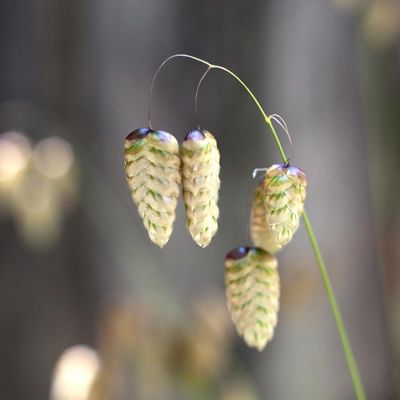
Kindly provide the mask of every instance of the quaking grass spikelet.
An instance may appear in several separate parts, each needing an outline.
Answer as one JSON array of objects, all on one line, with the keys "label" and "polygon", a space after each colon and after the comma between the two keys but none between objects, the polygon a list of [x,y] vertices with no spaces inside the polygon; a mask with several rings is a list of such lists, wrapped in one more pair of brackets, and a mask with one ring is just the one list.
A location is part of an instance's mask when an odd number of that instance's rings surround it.
[{"label": "quaking grass spikelet", "polygon": [[172,232],[177,203],[180,192],[180,184],[181,180],[180,171],[179,146],[175,137],[166,132],[142,128],[134,131],[127,136],[124,146],[125,170],[127,181],[140,216],[151,240],[161,248],[168,242]]},{"label": "quaking grass spikelet", "polygon": [[[260,194],[264,197],[265,213],[267,228],[264,238],[271,236],[272,239],[268,239],[268,243],[264,243],[267,247],[262,247],[273,253],[288,243],[299,226],[301,216],[304,209],[304,203],[306,196],[306,191],[307,181],[305,173],[301,169],[285,164],[276,164],[267,169],[264,184],[264,188],[260,190]],[[261,191],[264,190],[264,195]]]},{"label": "quaking grass spikelet", "polygon": [[182,165],[182,174],[183,196],[186,212],[186,218],[187,226],[192,237],[197,244],[202,247],[206,247],[217,232],[219,211],[218,204],[218,195],[220,184],[219,174],[220,168],[220,156],[214,136],[209,132],[205,130],[193,130],[187,134],[181,147]]},{"label": "quaking grass spikelet", "polygon": [[239,335],[243,337],[248,346],[257,348],[260,352],[272,338],[277,321],[277,316],[279,308],[280,285],[276,258],[261,248],[243,246],[234,249],[228,253],[225,259],[225,277],[228,308]]},{"label": "quaking grass spikelet", "polygon": [[265,195],[264,182],[260,182],[256,188],[253,195],[253,199],[250,222],[250,231],[252,240],[255,246],[262,248],[273,254],[279,250],[281,246],[276,240],[276,236],[269,226],[266,219]]}]

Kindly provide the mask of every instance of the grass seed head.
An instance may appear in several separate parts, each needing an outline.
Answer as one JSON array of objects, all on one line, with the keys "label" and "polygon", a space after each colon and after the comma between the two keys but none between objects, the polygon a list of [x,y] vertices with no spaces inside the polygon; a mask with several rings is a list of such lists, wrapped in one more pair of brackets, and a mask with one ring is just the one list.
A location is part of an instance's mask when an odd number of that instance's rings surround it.
[{"label": "grass seed head", "polygon": [[237,331],[243,338],[248,346],[256,348],[260,351],[264,349],[267,343],[272,339],[277,321],[279,306],[280,286],[277,268],[277,259],[271,254],[260,248],[243,246],[234,249],[227,254],[225,260],[225,275],[227,302],[232,319]]},{"label": "grass seed head", "polygon": [[220,186],[219,172],[220,170],[220,156],[216,141],[213,135],[209,132],[205,130],[193,130],[187,134],[181,147],[182,167],[182,176],[183,196],[186,212],[186,218],[187,226],[192,237],[197,244],[202,247],[206,247],[210,242],[217,231],[218,227],[219,208],[218,207],[218,194]]},{"label": "grass seed head", "polygon": [[177,202],[180,192],[180,185],[181,181],[180,172],[179,145],[174,136],[166,132],[142,128],[134,131],[126,137],[124,147],[125,169],[127,181],[140,216],[151,240],[161,248],[168,242],[171,235],[175,218]]},{"label": "grass seed head", "polygon": [[264,182],[260,182],[256,188],[253,195],[253,199],[250,222],[250,231],[252,240],[255,246],[262,248],[273,254],[280,250],[281,244],[276,241],[276,236],[267,223],[266,217],[265,196],[265,191]]},{"label": "grass seed head", "polygon": [[[267,247],[261,246],[272,253],[280,249],[292,239],[293,235],[299,227],[300,219],[304,209],[304,203],[306,196],[306,191],[307,181],[305,173],[301,169],[285,164],[276,164],[268,168],[262,188],[257,189],[259,193],[264,199],[265,218],[267,226],[262,228],[265,228],[263,238],[268,237],[268,243],[263,244]],[[261,239],[256,233],[255,238]]]}]

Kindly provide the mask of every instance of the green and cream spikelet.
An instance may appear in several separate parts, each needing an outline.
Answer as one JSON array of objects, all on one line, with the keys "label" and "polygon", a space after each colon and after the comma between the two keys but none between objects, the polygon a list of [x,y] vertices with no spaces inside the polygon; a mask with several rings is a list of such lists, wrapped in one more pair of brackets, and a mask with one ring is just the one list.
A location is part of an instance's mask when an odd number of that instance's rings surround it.
[{"label": "green and cream spikelet", "polygon": [[276,258],[261,248],[241,246],[230,251],[225,258],[225,277],[228,308],[239,335],[243,337],[248,346],[257,348],[260,352],[272,338],[277,321],[277,316],[279,308],[280,285]]},{"label": "green and cream spikelet", "polygon": [[268,241],[262,247],[273,253],[288,243],[299,226],[300,218],[303,212],[306,193],[307,180],[305,174],[301,169],[285,164],[276,164],[267,169],[264,181],[263,189],[260,189],[261,196],[264,196],[265,214],[267,229],[264,238],[268,237]]},{"label": "green and cream spikelet", "polygon": [[181,180],[180,171],[179,146],[175,137],[164,131],[155,131],[145,128],[136,130],[128,135],[124,145],[125,171],[129,187],[132,193],[132,197],[138,209],[139,214],[143,220],[144,225],[148,232],[150,239],[162,248],[168,241],[172,233],[177,203],[180,192],[180,184]]},{"label": "green and cream spikelet", "polygon": [[256,246],[264,249],[273,254],[279,250],[281,246],[276,240],[276,236],[267,223],[266,216],[265,197],[264,182],[260,182],[257,186],[254,192],[253,199],[250,222],[250,229],[252,241]]},{"label": "green and cream spikelet", "polygon": [[220,184],[219,174],[220,168],[220,156],[214,136],[209,132],[205,130],[195,130],[188,133],[185,138],[181,148],[182,166],[182,176],[183,196],[186,212],[186,219],[188,228],[192,237],[197,244],[202,247],[206,247],[217,232],[219,211],[218,204],[218,195]]}]

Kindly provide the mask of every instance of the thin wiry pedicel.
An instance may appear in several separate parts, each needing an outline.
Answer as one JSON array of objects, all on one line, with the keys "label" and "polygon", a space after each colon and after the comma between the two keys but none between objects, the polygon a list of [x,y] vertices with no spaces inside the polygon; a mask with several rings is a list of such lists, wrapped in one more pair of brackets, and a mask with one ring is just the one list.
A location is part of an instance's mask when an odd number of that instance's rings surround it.
[{"label": "thin wiry pedicel", "polygon": [[177,140],[169,133],[161,131],[154,131],[146,128],[142,128],[130,133],[125,140],[124,148],[125,170],[127,181],[140,216],[151,240],[160,247],[164,246],[168,241],[172,233],[176,212],[177,203],[180,192],[180,185],[181,181],[180,170],[179,147]]},{"label": "thin wiry pedicel", "polygon": [[276,257],[260,248],[243,246],[234,249],[228,253],[225,259],[225,277],[228,308],[239,335],[243,337],[248,346],[256,348],[260,351],[264,349],[267,343],[272,339],[277,321],[277,316],[279,308],[280,286]]},{"label": "thin wiry pedicel", "polygon": [[188,133],[181,147],[182,165],[182,174],[183,196],[186,212],[186,218],[187,226],[192,237],[197,244],[202,247],[206,247],[210,242],[217,231],[219,211],[218,204],[218,194],[220,186],[219,172],[220,170],[220,156],[216,141],[213,135],[209,132],[205,130],[195,130]]},{"label": "thin wiry pedicel", "polygon": [[[274,253],[288,243],[299,226],[301,216],[303,212],[306,193],[307,180],[305,174],[301,169],[285,164],[275,164],[267,170],[263,186],[260,190],[261,194],[264,198],[265,219],[267,224],[268,235],[264,234],[264,239],[268,236],[268,241],[259,244],[267,251]],[[257,239],[261,239],[256,234]]]}]

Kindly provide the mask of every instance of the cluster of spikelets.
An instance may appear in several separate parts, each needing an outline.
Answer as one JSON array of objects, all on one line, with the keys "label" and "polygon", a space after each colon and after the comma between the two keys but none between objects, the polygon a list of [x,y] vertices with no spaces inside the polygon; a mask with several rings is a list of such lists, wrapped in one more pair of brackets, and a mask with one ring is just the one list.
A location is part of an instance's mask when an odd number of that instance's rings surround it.
[{"label": "cluster of spikelets", "polygon": [[[202,247],[206,247],[217,232],[219,211],[218,204],[220,157],[215,138],[211,133],[205,130],[193,130],[187,134],[180,149],[176,137],[166,132],[143,128],[134,131],[127,136],[125,142],[125,170],[128,183],[135,204],[152,241],[162,248],[167,243],[172,233],[178,199],[182,188],[188,230],[196,243]],[[228,308],[238,332],[249,346],[262,350],[273,336],[278,314],[280,289],[277,262],[274,254],[289,242],[299,225],[306,195],[307,180],[303,171],[288,164],[276,164],[267,169],[264,179],[255,189],[251,214],[251,236],[255,247],[238,247],[229,252],[225,259],[225,277]]]},{"label": "cluster of spikelets", "polygon": [[261,351],[272,338],[277,321],[280,291],[277,258],[273,255],[290,241],[298,226],[305,202],[307,180],[303,171],[287,164],[275,164],[267,170],[264,180],[257,185],[254,193],[250,224],[251,234],[255,247],[238,247],[227,254],[225,261],[225,275],[228,306],[234,323],[238,332],[250,347],[254,347]]},{"label": "cluster of spikelets", "polygon": [[125,170],[127,181],[140,216],[151,240],[162,248],[168,241],[172,233],[181,185],[186,212],[187,227],[194,241],[201,247],[206,247],[217,232],[219,211],[218,206],[218,193],[220,185],[219,174],[219,161],[220,157],[215,138],[210,132],[203,130],[196,130],[189,132],[186,136],[179,152],[179,146],[175,137],[167,132],[142,128],[134,131],[126,137],[124,146]]}]

